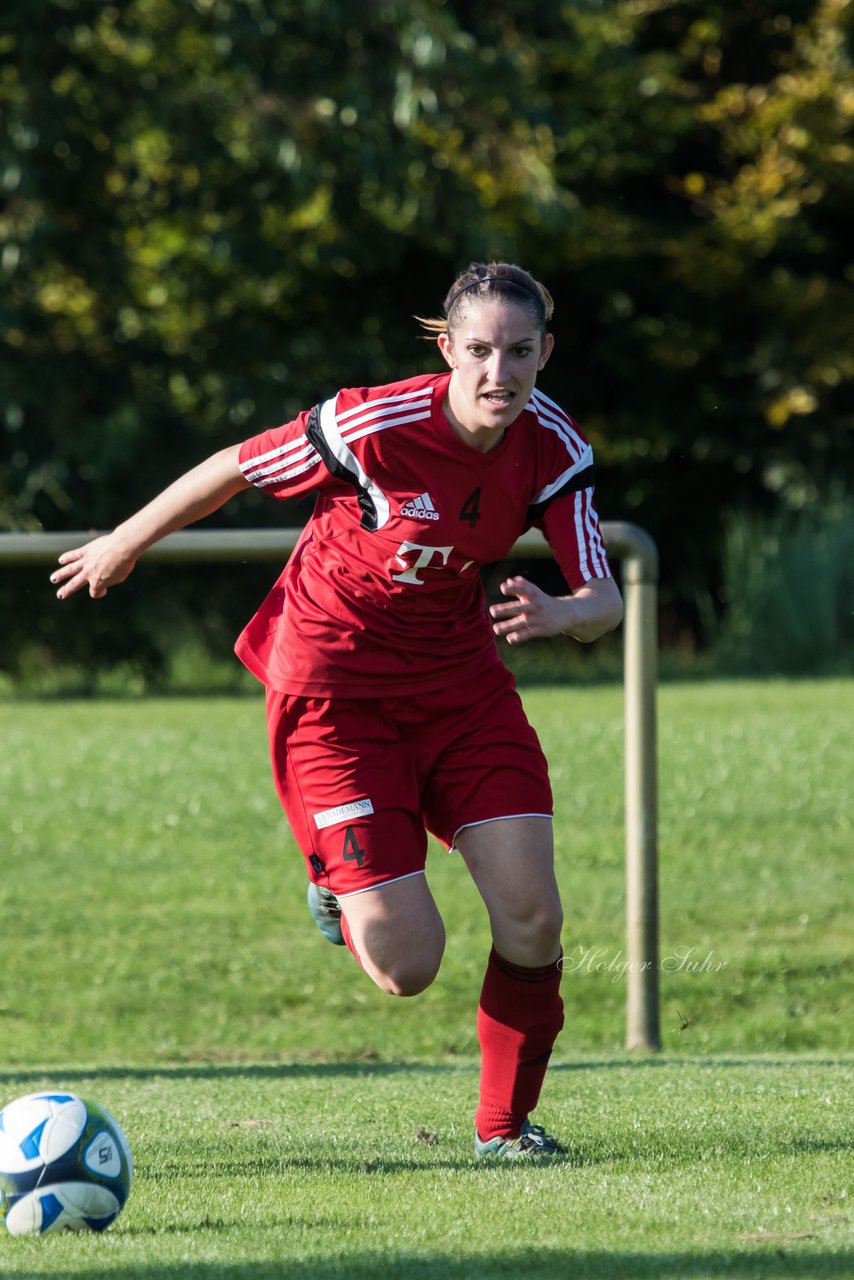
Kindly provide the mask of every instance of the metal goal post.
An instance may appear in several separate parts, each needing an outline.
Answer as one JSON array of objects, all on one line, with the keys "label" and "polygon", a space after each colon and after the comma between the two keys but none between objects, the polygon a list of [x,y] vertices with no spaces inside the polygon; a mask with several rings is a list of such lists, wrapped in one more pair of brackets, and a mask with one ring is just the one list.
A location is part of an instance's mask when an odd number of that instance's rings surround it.
[{"label": "metal goal post", "polygon": [[[602,529],[609,557],[621,560],[624,609],[625,830],[626,888],[626,963],[627,997],[625,1046],[630,1049],[657,1050],[661,1047],[659,1003],[657,831],[657,730],[656,726],[658,553],[654,541],[643,529],[629,522],[603,522]],[[284,560],[293,549],[301,532],[299,528],[268,530],[190,530],[170,535],[144,553],[151,562],[203,562]],[[54,563],[59,554],[98,535],[94,531],[58,533],[0,533],[0,566]],[[529,531],[512,547],[511,558],[546,558],[553,554],[539,531]]]}]

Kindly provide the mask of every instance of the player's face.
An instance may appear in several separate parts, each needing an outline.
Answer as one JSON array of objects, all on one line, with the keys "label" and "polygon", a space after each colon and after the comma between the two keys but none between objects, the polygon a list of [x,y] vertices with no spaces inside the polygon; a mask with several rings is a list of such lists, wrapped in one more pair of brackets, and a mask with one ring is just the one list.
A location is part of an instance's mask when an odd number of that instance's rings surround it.
[{"label": "player's face", "polygon": [[543,336],[526,308],[508,302],[475,300],[465,304],[457,318],[452,336],[439,335],[439,346],[453,372],[444,409],[453,429],[475,449],[485,452],[499,443],[505,431],[521,413],[533,390],[538,372],[544,367],[553,347],[552,335]]}]

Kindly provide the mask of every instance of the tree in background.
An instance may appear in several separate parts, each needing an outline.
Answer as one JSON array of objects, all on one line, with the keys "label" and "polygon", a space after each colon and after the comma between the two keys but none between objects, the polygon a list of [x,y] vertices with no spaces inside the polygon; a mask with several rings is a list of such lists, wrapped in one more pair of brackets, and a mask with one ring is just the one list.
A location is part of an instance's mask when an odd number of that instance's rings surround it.
[{"label": "tree in background", "polygon": [[[846,216],[852,205],[851,2],[723,4],[633,0],[541,5],[380,0],[357,11],[343,0],[134,0],[120,6],[81,0],[9,1],[0,38],[2,228],[0,335],[4,446],[0,460],[0,525],[7,528],[110,526],[201,455],[311,404],[340,385],[380,382],[436,365],[435,354],[400,317],[436,309],[449,279],[472,257],[521,260],[555,292],[558,355],[549,368],[546,389],[578,416],[597,448],[601,510],[642,523],[661,544],[668,617],[699,632],[701,603],[718,587],[722,513],[738,506],[802,505],[821,495],[831,477],[852,473],[852,266]],[[198,573],[170,571],[168,598],[125,596],[121,628],[110,609],[58,637],[51,592],[21,599],[14,574],[3,587],[2,657],[10,663],[38,637],[48,651],[114,657],[141,652],[156,667],[176,619],[198,618],[213,631],[233,632],[258,593],[212,577],[199,608]],[[265,523],[283,518],[276,505],[251,494],[221,519]]]}]

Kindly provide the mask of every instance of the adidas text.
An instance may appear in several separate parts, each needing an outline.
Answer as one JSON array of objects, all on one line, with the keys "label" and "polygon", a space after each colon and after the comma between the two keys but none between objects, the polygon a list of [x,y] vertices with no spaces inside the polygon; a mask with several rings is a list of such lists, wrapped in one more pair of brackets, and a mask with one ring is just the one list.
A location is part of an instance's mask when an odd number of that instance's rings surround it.
[{"label": "adidas text", "polygon": [[401,509],[401,515],[406,517],[431,521],[437,521],[440,517],[435,508],[429,493],[425,492],[418,497],[407,502]]}]

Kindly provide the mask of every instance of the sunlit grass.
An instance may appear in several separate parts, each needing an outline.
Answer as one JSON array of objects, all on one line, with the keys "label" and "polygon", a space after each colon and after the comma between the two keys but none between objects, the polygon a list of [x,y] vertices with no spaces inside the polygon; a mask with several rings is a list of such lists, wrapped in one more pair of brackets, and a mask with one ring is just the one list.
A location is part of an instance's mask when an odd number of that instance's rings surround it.
[{"label": "sunlit grass", "polygon": [[124,1214],[103,1238],[0,1239],[0,1267],[7,1276],[217,1280],[246,1275],[254,1280],[392,1275],[411,1280],[510,1277],[518,1275],[613,1277],[844,1276],[850,1234],[846,1188],[847,1101],[854,1081],[854,1062],[829,1058],[587,1059],[552,1071],[543,1112],[569,1145],[569,1160],[554,1167],[482,1166],[471,1155],[471,1106],[477,1079],[476,1063],[342,1064],[231,1066],[3,1075],[6,1093],[56,1083],[101,1098],[125,1123],[136,1155],[136,1183]]},{"label": "sunlit grass", "polygon": [[[473,1009],[489,942],[482,905],[459,860],[433,845],[428,875],[448,925],[449,941],[442,973],[433,988],[414,1002],[389,1001],[362,978],[347,952],[327,946],[311,924],[304,903],[305,874],[272,790],[260,699],[0,704],[0,779],[8,816],[0,899],[8,964],[0,997],[5,1062],[134,1062],[227,1056],[445,1055],[474,1053]],[[661,980],[664,1042],[682,1052],[850,1047],[849,867],[854,840],[854,811],[848,802],[854,683],[669,685],[660,692]],[[623,1037],[624,883],[621,692],[618,688],[528,690],[525,700],[550,758],[558,811],[556,830],[559,875],[567,910],[567,1026],[558,1053],[619,1048]]]},{"label": "sunlit grass", "polygon": [[482,1280],[527,1274],[594,1277],[840,1277],[851,1274],[846,1122],[854,1075],[850,1023],[850,727],[854,719],[854,684],[818,683],[667,685],[660,693],[662,1057],[624,1053],[622,694],[617,687],[528,689],[524,697],[552,762],[559,876],[566,901],[567,1017],[538,1115],[568,1143],[571,1159],[557,1168],[482,1168],[470,1154],[477,1073],[474,1010],[489,941],[482,906],[458,859],[432,847],[428,875],[448,925],[448,951],[437,984],[415,1001],[390,1000],[371,986],[345,951],[324,943],[306,913],[304,869],[273,796],[259,698],[0,704],[0,774],[6,818],[0,898],[5,964],[0,999],[4,1100],[42,1086],[69,1088],[102,1102],[128,1129],[137,1162],[137,1184],[125,1213],[103,1238],[0,1239],[3,1276],[135,1280],[324,1280],[392,1274],[407,1280]]}]

